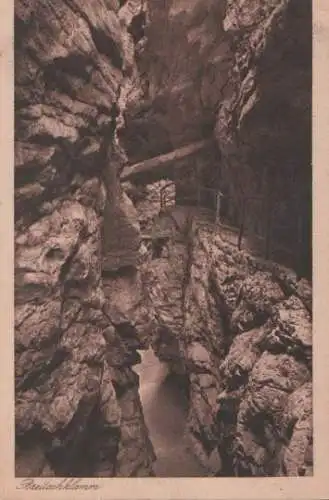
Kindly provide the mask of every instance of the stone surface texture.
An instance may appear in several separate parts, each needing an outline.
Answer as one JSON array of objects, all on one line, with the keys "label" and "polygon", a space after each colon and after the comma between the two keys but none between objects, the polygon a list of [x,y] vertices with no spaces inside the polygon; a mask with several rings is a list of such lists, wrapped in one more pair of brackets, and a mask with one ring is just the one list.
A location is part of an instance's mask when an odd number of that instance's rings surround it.
[{"label": "stone surface texture", "polygon": [[189,377],[189,413],[186,430],[192,450],[206,467],[210,467],[214,451],[219,453],[221,460],[221,475],[238,476],[312,475],[312,325],[310,297],[311,285],[305,280],[299,280],[293,271],[268,261],[264,261],[246,252],[241,252],[232,244],[222,239],[220,228],[208,225],[199,216],[194,218],[191,231],[184,244],[173,240],[165,257],[155,258],[144,264],[144,276],[158,326],[153,342],[153,347],[159,358],[165,360],[174,372],[183,372]]},{"label": "stone surface texture", "polygon": [[[145,425],[138,392],[139,380],[132,367],[141,360],[137,351],[151,345],[159,358],[189,379],[189,410],[186,432],[192,450],[207,468],[221,462],[221,469],[213,473],[226,476],[311,475],[312,467],[312,288],[307,279],[300,279],[300,265],[309,266],[311,175],[310,143],[311,55],[311,0],[95,0],[85,3],[74,0],[15,0],[15,374],[16,476],[150,477],[155,456]],[[160,192],[170,175],[154,186],[120,185],[120,173],[124,166],[203,139],[211,139],[211,147],[182,162],[181,179],[194,182],[191,173],[198,165],[203,185],[222,189],[231,199],[229,214],[231,223],[238,223],[243,196],[263,195],[268,205],[256,204],[248,211],[252,231],[271,223],[269,215],[275,206],[272,239],[289,249],[292,270],[243,251],[239,252],[234,243],[236,237],[225,239],[221,230],[202,215],[179,209],[159,218]],[[172,230],[172,235],[154,246],[147,234],[158,224],[156,231]]]},{"label": "stone surface texture", "polygon": [[118,178],[125,157],[117,138],[117,131],[123,124],[123,110],[129,95],[139,92],[139,80],[135,62],[135,41],[129,31],[134,21],[145,9],[143,2],[130,0],[122,6],[115,0],[98,0],[83,3],[72,0],[38,1],[27,2],[18,0],[15,4],[15,97],[16,101],[15,188],[15,286],[16,455],[16,474],[20,476],[152,476],[153,452],[144,422],[138,394],[138,379],[131,367],[139,361],[135,350],[144,344],[149,323],[140,295],[140,281],[136,267],[139,245],[139,228],[132,203],[122,191]]},{"label": "stone surface texture", "polygon": [[264,195],[264,203],[249,201],[248,208],[250,229],[256,231],[258,226],[272,225],[272,240],[292,253],[292,258],[286,253],[284,265],[305,266],[311,274],[311,205],[312,187],[311,134],[312,42],[312,2],[294,0],[248,1],[228,1],[224,27],[234,55],[234,62],[229,75],[229,83],[224,92],[218,110],[215,133],[222,156],[222,174],[231,195],[239,205],[243,196]]},{"label": "stone surface texture", "polygon": [[[184,181],[191,180],[191,169],[199,168],[199,182],[208,187],[218,187],[227,197],[227,215],[231,223],[239,225],[243,214],[247,215],[245,225],[251,234],[264,237],[270,228],[273,258],[290,267],[306,267],[311,274],[311,196],[312,174],[311,166],[312,12],[310,0],[221,0],[165,1],[150,0],[146,44],[138,55],[140,75],[145,75],[143,99],[130,103],[125,110],[126,125],[121,138],[132,163],[167,152],[202,139],[214,139],[214,144],[193,157],[181,162],[180,176]],[[248,198],[247,206],[243,206],[244,198]],[[262,199],[248,199],[256,196]]]}]

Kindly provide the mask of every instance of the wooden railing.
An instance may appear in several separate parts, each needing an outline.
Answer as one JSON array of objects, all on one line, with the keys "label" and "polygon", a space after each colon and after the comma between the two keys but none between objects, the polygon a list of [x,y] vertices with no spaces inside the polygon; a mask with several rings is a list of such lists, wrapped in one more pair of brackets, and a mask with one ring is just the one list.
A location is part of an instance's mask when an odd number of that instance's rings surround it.
[{"label": "wooden railing", "polygon": [[207,203],[203,200],[213,198],[213,208],[210,203],[210,209],[215,213],[215,222],[219,221],[220,211],[220,201],[223,194],[218,190],[201,186],[187,186],[181,182],[181,186],[186,189],[184,194],[181,192],[173,198],[172,195],[173,192],[179,184],[178,183],[170,182],[161,189],[160,194],[160,205],[161,211],[165,210],[175,205],[193,205],[199,207],[207,207]]},{"label": "wooden railing", "polygon": [[[236,234],[235,243],[239,250],[243,249],[245,239],[249,237],[257,241],[260,247],[259,253],[266,259],[271,259],[275,261],[287,261],[289,266],[298,271],[302,266],[302,250],[304,243],[302,234],[304,221],[302,215],[298,209],[298,205],[289,223],[279,223],[274,216],[280,208],[280,202],[270,202],[263,196],[245,196],[239,210],[233,197],[223,194],[220,190],[201,186],[189,186],[184,183],[176,183],[171,182],[162,188],[160,196],[161,212],[175,205],[193,206],[199,209],[207,208],[213,223],[229,230]],[[237,216],[235,220],[225,215],[225,207],[235,206]],[[172,195],[174,186],[179,193],[174,199]],[[279,259],[277,255],[284,256]]]},{"label": "wooden railing", "polygon": [[171,193],[175,193],[175,183],[174,182],[170,182],[160,189],[160,211],[163,211],[176,204],[175,199],[175,194],[173,198]]}]

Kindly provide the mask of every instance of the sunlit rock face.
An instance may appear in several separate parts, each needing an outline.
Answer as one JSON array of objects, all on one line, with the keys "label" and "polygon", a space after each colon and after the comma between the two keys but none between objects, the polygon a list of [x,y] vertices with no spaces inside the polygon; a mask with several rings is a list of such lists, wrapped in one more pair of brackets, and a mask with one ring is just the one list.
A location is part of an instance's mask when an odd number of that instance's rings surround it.
[{"label": "sunlit rock face", "polygon": [[[139,229],[130,200],[121,191],[118,176],[124,156],[116,137],[116,130],[121,123],[127,89],[138,88],[138,76],[134,61],[134,41],[128,30],[143,8],[142,2],[126,2],[122,9],[116,0],[99,0],[83,3],[72,0],[49,2],[35,0],[31,2],[15,1],[15,213],[16,225],[15,286],[16,456],[16,474],[23,476],[135,476],[152,474],[153,452],[144,423],[138,395],[138,380],[130,367],[139,360],[135,350],[144,343],[145,312],[139,305],[140,281],[135,267],[139,245]],[[124,295],[126,307],[124,311],[112,298]],[[134,271],[127,274],[119,271],[128,264]]]}]

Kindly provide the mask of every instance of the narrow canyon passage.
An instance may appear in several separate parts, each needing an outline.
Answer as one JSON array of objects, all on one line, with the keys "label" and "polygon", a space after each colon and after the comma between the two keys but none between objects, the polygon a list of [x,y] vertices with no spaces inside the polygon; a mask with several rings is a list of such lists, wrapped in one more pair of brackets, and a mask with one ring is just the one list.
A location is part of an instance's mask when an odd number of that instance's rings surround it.
[{"label": "narrow canyon passage", "polygon": [[15,464],[17,477],[69,478],[231,477],[302,476],[313,475],[312,364],[312,165],[311,128],[312,52],[312,0],[96,0],[81,3],[76,0],[15,0],[15,346]]},{"label": "narrow canyon passage", "polygon": [[134,368],[140,378],[140,396],[143,407],[144,417],[157,458],[154,466],[154,470],[157,477],[197,477],[210,475],[188,449],[184,437],[184,431],[187,414],[187,400],[182,386],[178,384],[174,376],[170,374],[166,364],[159,361],[151,348],[147,351],[140,352],[142,359],[141,363]]}]

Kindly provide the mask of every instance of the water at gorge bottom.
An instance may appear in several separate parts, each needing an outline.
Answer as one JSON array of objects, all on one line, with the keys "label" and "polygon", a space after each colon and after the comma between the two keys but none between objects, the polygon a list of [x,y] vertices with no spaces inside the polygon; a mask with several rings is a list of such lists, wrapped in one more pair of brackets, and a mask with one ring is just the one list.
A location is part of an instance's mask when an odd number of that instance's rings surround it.
[{"label": "water at gorge bottom", "polygon": [[142,359],[141,363],[133,368],[140,377],[140,396],[143,407],[144,417],[157,458],[153,468],[157,477],[202,477],[210,475],[187,448],[184,436],[185,425],[187,416],[187,399],[182,385],[177,383],[177,377],[170,375],[166,364],[159,361],[152,349],[140,352]]}]

